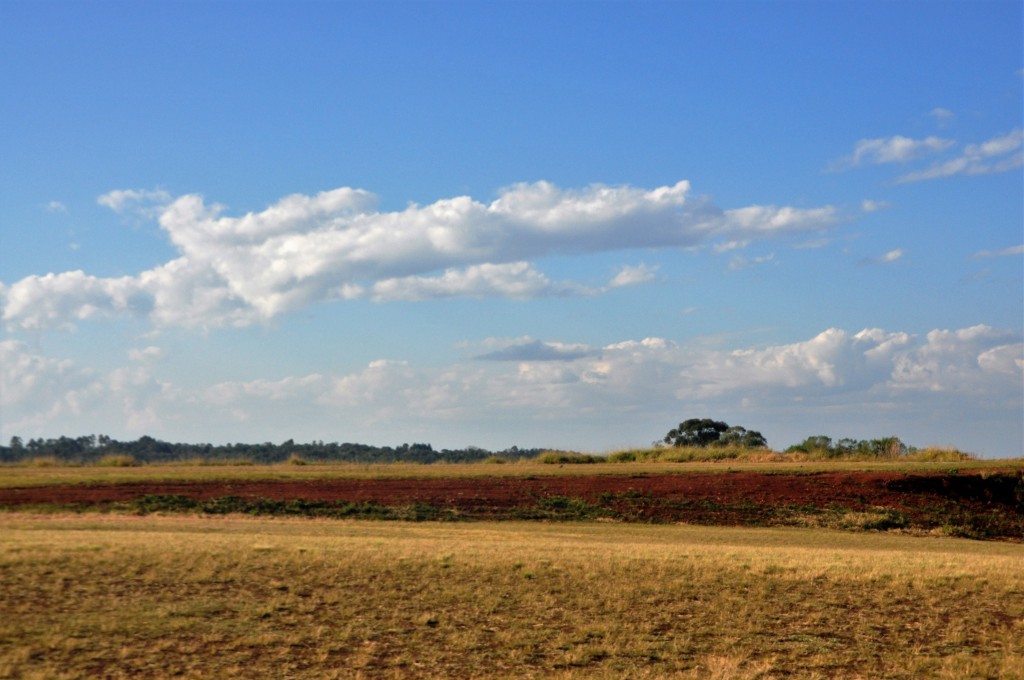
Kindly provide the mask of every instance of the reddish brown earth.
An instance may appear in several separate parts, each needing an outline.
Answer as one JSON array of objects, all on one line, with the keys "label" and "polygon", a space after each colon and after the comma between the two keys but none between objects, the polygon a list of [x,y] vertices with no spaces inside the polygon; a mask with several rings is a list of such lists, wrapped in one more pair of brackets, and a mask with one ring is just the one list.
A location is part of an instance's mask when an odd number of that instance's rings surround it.
[{"label": "reddish brown earth", "polygon": [[781,524],[798,512],[859,512],[883,509],[899,513],[912,525],[923,529],[965,522],[986,537],[1018,538],[1024,536],[1024,479],[1019,472],[976,474],[914,474],[879,472],[825,472],[806,474],[775,474],[744,472],[715,473],[518,477],[372,479],[338,479],[287,481],[247,481],[135,483],[12,488],[0,489],[0,506],[108,506],[157,495],[182,497],[199,501],[228,497],[251,500],[292,501],[429,507],[463,518],[574,518],[565,514],[566,501],[584,502],[595,514],[624,520],[716,524]]},{"label": "reddish brown earth", "polygon": [[[961,483],[951,489],[950,484],[973,476],[924,477],[893,473],[858,473],[772,474],[737,472],[720,474],[702,473],[677,474],[519,477],[373,479],[353,479],[131,483],[103,485],[65,485],[0,489],[0,505],[89,503],[98,504],[125,501],[149,495],[178,495],[199,499],[233,496],[282,500],[295,499],[376,503],[384,505],[420,504],[462,508],[483,507],[506,508],[532,504],[538,497],[561,496],[596,501],[604,494],[644,495],[664,500],[728,502],[744,502],[825,507],[829,505],[902,507],[918,505],[934,496],[964,496],[968,486]],[[900,486],[920,486],[925,479],[936,480],[923,493],[906,493]]]}]

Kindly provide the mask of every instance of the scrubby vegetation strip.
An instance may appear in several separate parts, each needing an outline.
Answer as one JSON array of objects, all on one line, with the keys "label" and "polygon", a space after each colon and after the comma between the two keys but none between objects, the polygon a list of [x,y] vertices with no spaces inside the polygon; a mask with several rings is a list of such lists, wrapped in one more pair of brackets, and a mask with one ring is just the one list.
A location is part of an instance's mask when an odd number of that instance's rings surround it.
[{"label": "scrubby vegetation strip", "polygon": [[668,498],[637,491],[605,492],[590,498],[539,492],[526,501],[507,506],[490,504],[486,499],[446,503],[325,500],[302,498],[272,498],[231,495],[203,498],[180,494],[148,494],[122,501],[12,506],[8,510],[57,512],[62,511],[97,511],[141,514],[182,513],[212,516],[234,514],[262,517],[291,517],[449,522],[491,520],[599,521],[642,523],[689,523],[709,525],[821,527],[851,531],[895,531],[935,534],[989,540],[1024,540],[1024,472],[949,477],[911,476],[887,482],[888,487],[906,495],[907,503],[896,506],[832,503],[826,506],[777,502],[760,502],[746,498]]}]

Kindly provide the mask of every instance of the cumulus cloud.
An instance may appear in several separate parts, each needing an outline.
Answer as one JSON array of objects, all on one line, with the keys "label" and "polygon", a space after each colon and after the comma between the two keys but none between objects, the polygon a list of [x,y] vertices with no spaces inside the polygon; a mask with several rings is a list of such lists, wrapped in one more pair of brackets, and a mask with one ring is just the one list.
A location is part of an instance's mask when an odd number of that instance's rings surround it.
[{"label": "cumulus cloud", "polygon": [[960,156],[951,160],[935,164],[923,170],[912,172],[899,177],[895,182],[899,184],[964,175],[972,176],[1002,173],[1021,167],[1024,163],[1024,151],[1020,150],[1024,142],[1024,129],[1018,128],[1004,135],[993,138],[980,144],[967,145]]},{"label": "cumulus cloud", "polygon": [[463,270],[449,269],[436,277],[409,277],[389,279],[377,282],[373,287],[372,298],[377,301],[405,300],[410,301],[456,297],[497,297],[515,299],[530,299],[539,297],[569,295],[590,292],[583,287],[572,283],[555,283],[524,261],[506,264],[485,264],[471,266]]},{"label": "cumulus cloud", "polygon": [[1005,379],[1016,383],[1018,393],[1024,373],[1024,346],[1015,334],[982,325],[972,327],[956,330],[937,329],[928,333],[924,343],[895,358],[890,384],[898,389],[935,392],[950,392],[970,394],[985,394],[994,380]]},{"label": "cumulus cloud", "polygon": [[3,414],[0,424],[12,435],[22,428],[44,428],[54,422],[81,413],[103,389],[94,372],[78,367],[71,360],[46,357],[19,340],[0,341],[0,408]]},{"label": "cumulus cloud", "polygon": [[52,326],[69,327],[73,322],[100,316],[123,314],[145,315],[153,308],[152,299],[134,277],[98,278],[77,270],[59,274],[33,275],[25,278],[6,288],[3,292],[3,319],[24,329],[35,330]]},{"label": "cumulus cloud", "polygon": [[922,139],[915,139],[897,135],[889,137],[864,139],[857,142],[853,153],[834,162],[828,168],[832,171],[840,171],[867,165],[877,165],[897,163],[904,163],[947,150],[954,145],[956,141],[932,136]]},{"label": "cumulus cloud", "polygon": [[[376,197],[363,189],[341,188],[310,196],[290,195],[264,210],[237,217],[224,216],[225,208],[192,194],[173,199],[163,190],[117,190],[100,197],[99,202],[119,212],[156,210],[159,223],[181,256],[135,276],[101,280],[79,271],[28,277],[4,287],[3,319],[9,328],[38,329],[100,316],[130,315],[147,316],[156,324],[209,327],[247,325],[323,301],[369,297],[376,301],[430,299],[457,296],[494,296],[518,298],[600,292],[571,282],[552,282],[529,262],[534,258],[642,248],[690,247],[714,240],[747,241],[825,229],[838,222],[837,210],[830,206],[806,209],[761,205],[722,210],[705,199],[691,198],[688,181],[651,189],[594,185],[580,189],[562,189],[548,182],[512,185],[486,205],[465,195],[395,212],[375,211]],[[610,285],[641,282],[653,271],[637,268],[623,270]]]},{"label": "cumulus cloud", "polygon": [[749,395],[769,389],[806,395],[828,390],[864,389],[885,383],[891,374],[894,357],[911,343],[911,335],[904,333],[891,333],[876,329],[866,329],[854,334],[833,327],[806,341],[761,349],[704,352],[690,367],[684,368],[685,385],[680,392],[701,396],[715,396],[743,390]]}]

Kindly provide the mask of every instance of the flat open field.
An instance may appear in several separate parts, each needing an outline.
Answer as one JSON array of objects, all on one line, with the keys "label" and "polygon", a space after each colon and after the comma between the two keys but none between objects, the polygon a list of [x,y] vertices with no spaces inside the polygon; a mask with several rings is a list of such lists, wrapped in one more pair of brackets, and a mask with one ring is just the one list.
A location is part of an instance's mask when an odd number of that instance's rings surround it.
[{"label": "flat open field", "polygon": [[21,678],[324,677],[418,677],[967,678],[1024,678],[1024,547],[1015,543],[787,528],[742,528],[594,523],[404,523],[270,518],[7,513],[0,516],[0,676]]},{"label": "flat open field", "polygon": [[826,678],[1024,678],[1024,460],[958,464],[705,464],[344,466],[194,466],[2,468],[0,475],[0,677],[39,678],[289,677]]}]

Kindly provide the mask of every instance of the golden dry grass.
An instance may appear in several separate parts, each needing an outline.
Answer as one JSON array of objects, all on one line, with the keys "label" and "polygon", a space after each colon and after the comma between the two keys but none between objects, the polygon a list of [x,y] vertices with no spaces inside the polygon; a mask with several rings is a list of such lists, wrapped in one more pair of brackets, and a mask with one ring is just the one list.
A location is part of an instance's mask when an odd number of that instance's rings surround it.
[{"label": "golden dry grass", "polygon": [[743,529],[605,524],[420,524],[227,518],[9,515],[0,517],[0,676],[32,678],[111,677],[628,677],[811,678],[1024,677],[1024,545],[792,529]]},{"label": "golden dry grass", "polygon": [[9,465],[0,466],[0,487],[21,487],[41,485],[185,481],[210,481],[235,479],[258,480],[299,480],[345,478],[422,478],[515,477],[569,475],[625,475],[675,473],[723,473],[731,470],[756,472],[807,473],[822,471],[866,471],[945,472],[955,468],[961,472],[993,470],[1024,469],[1024,458],[966,461],[954,463],[944,462],[876,461],[865,462],[825,461],[783,462],[762,461],[600,463],[581,465],[550,465],[529,461],[500,465],[479,463],[463,464],[305,464],[250,465],[233,461],[226,465],[196,464],[150,464],[133,467],[61,466],[52,465],[42,466]]}]

